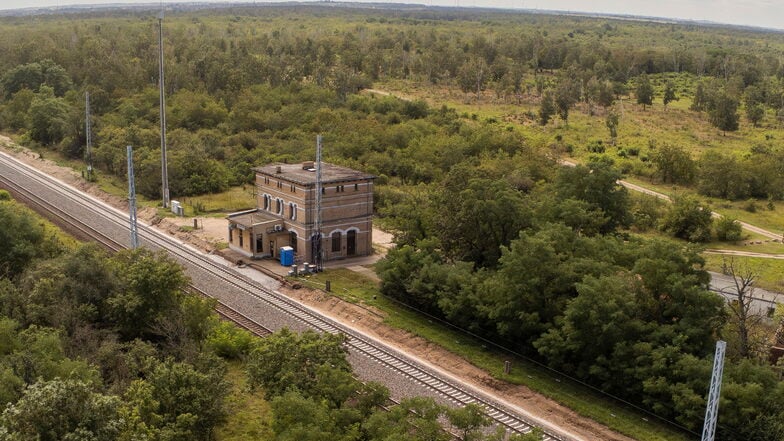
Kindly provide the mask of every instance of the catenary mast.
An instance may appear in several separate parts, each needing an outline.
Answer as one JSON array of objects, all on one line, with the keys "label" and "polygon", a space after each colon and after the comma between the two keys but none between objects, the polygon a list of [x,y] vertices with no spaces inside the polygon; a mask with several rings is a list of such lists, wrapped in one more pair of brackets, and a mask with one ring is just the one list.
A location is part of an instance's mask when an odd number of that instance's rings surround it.
[{"label": "catenary mast", "polygon": [[163,30],[162,23],[164,14],[162,9],[158,17],[159,31],[159,82],[160,104],[161,159],[162,173],[162,200],[164,209],[169,207],[170,198],[168,180],[167,152],[166,151],[166,119],[165,112],[164,71],[163,46],[162,39]]}]

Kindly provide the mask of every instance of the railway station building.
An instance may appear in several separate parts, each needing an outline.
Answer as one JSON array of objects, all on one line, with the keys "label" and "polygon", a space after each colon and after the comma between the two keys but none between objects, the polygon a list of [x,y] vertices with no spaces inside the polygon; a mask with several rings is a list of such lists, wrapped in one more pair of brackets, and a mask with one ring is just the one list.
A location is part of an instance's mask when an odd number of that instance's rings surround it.
[{"label": "railway station building", "polygon": [[[281,247],[289,246],[294,249],[296,263],[314,262],[312,239],[317,232],[316,169],[313,161],[296,164],[275,163],[254,169],[256,176],[257,208],[228,215],[228,242],[231,249],[250,258],[278,258]],[[370,255],[372,247],[373,176],[353,169],[326,163],[321,164],[321,249],[325,261]]]}]

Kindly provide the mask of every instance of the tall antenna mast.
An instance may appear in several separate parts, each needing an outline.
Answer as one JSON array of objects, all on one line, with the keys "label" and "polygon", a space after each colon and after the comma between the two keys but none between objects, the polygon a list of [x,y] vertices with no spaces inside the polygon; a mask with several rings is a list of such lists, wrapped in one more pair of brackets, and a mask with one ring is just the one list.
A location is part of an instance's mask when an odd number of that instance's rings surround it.
[{"label": "tall antenna mast", "polygon": [[714,441],[716,425],[718,417],[718,410],[725,355],[726,341],[719,340],[716,344],[715,354],[711,381],[702,436],[701,441]]},{"label": "tall antenna mast", "polygon": [[168,172],[166,146],[166,118],[165,113],[164,72],[163,46],[162,39],[162,35],[163,31],[162,24],[164,13],[162,8],[158,17],[159,27],[159,89],[160,97],[161,153],[162,179],[162,200],[164,209],[169,207],[170,198],[168,180]]},{"label": "tall antenna mast", "polygon": [[133,167],[133,156],[132,145],[127,145],[127,170],[129,190],[129,202],[130,224],[130,245],[133,250],[139,246],[137,222],[136,197],[135,186],[135,181]]},{"label": "tall antenna mast", "polygon": [[89,92],[87,90],[85,93],[85,127],[86,145],[86,149],[85,153],[87,161],[87,180],[92,182],[92,164],[91,141],[91,123],[90,100]]},{"label": "tall antenna mast", "polygon": [[322,230],[321,208],[322,200],[322,176],[321,159],[322,139],[321,135],[317,135],[316,156],[316,202],[315,231],[312,242],[313,257],[318,271],[322,271],[323,269]]}]

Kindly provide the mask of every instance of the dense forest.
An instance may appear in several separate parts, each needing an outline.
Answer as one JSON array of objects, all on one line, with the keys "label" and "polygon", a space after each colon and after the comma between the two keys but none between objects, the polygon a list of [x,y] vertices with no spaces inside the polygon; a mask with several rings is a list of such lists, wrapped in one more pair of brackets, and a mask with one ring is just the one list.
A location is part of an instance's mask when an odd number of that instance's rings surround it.
[{"label": "dense forest", "polygon": [[[503,431],[493,432],[482,408],[473,404],[461,409],[446,408],[429,398],[413,397],[396,404],[389,402],[389,392],[382,384],[359,382],[347,360],[343,336],[310,332],[296,334],[284,329],[262,340],[214,316],[211,302],[184,292],[188,282],[179,266],[166,256],[143,249],[123,251],[109,256],[95,245],[64,242],[56,231],[0,191],[0,313],[0,440],[184,441],[199,440],[368,440],[447,441],[453,439],[448,429],[467,441],[506,441]],[[220,429],[231,418],[229,397],[232,387],[226,375],[228,363],[239,360],[247,378],[241,394],[261,395],[267,401],[271,416],[254,415],[235,424],[262,428],[258,431],[230,437]],[[541,437],[536,433],[508,438],[513,441],[533,441]]]},{"label": "dense forest", "polygon": [[[698,152],[652,139],[642,144],[616,145],[624,100],[648,111],[655,101],[667,106],[687,97],[692,110],[723,135],[747,127],[779,125],[784,117],[784,35],[743,29],[449,9],[381,10],[311,6],[267,6],[169,14],[165,30],[170,185],[174,197],[218,191],[252,181],[250,167],[273,161],[291,162],[312,158],[315,134],[324,133],[327,160],[378,174],[375,201],[381,220],[396,232],[397,247],[378,267],[383,293],[491,339],[696,431],[701,426],[715,340],[722,337],[730,343],[719,423],[721,440],[784,440],[784,389],[780,368],[769,366],[764,344],[754,345],[738,336],[741,325],[707,287],[709,277],[695,248],[642,238],[636,233],[657,230],[693,242],[739,239],[741,226],[731,219],[714,222],[702,202],[685,194],[668,207],[654,200],[633,197],[615,183],[624,173],[691,187],[705,195],[734,199],[784,197],[784,152],[771,133],[737,149],[706,148]],[[93,162],[104,173],[124,176],[125,144],[137,147],[137,190],[153,199],[160,195],[157,71],[157,21],[152,13],[96,13],[70,17],[38,16],[0,19],[0,87],[0,126],[23,143],[53,149],[71,158],[84,157],[84,92],[90,92],[95,129]],[[434,88],[457,87],[468,101],[535,102],[537,111],[521,110],[517,123],[459,113],[451,107],[357,93],[379,81],[408,80]],[[576,146],[556,134],[522,130],[569,126],[577,112],[598,117],[609,136]],[[86,309],[97,320],[105,320],[123,301],[119,299]],[[340,399],[312,414],[341,421]],[[560,155],[573,155],[583,162],[574,168],[556,167]],[[143,257],[123,253],[107,261]],[[305,390],[289,399],[309,399]]]}]

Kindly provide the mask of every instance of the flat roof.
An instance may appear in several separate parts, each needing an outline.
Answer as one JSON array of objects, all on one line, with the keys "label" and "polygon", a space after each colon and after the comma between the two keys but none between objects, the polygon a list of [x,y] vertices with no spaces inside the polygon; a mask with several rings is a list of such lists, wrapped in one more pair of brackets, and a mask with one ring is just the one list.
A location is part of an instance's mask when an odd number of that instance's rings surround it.
[{"label": "flat roof", "polygon": [[[278,163],[274,163],[265,166],[252,168],[258,173],[278,179],[282,179],[302,185],[315,185],[316,179],[316,175],[315,168],[309,169],[304,168],[303,163],[290,164]],[[375,179],[375,176],[359,171],[350,168],[322,162],[321,172],[322,176],[322,183],[330,183],[352,181],[362,181]]]},{"label": "flat roof", "polygon": [[252,227],[252,226],[275,221],[280,222],[284,221],[281,217],[273,215],[262,210],[254,210],[229,214],[226,218],[235,223],[247,227]]}]

